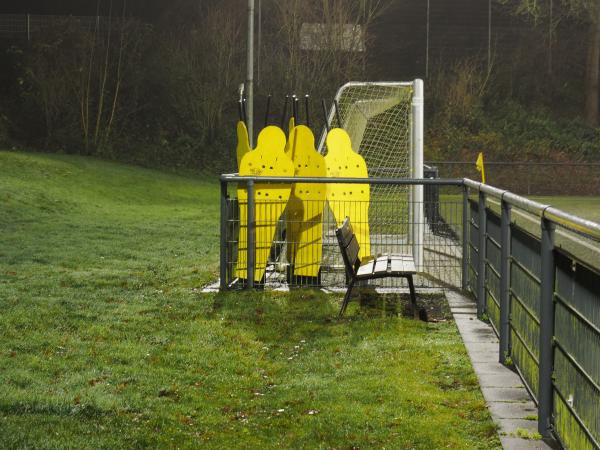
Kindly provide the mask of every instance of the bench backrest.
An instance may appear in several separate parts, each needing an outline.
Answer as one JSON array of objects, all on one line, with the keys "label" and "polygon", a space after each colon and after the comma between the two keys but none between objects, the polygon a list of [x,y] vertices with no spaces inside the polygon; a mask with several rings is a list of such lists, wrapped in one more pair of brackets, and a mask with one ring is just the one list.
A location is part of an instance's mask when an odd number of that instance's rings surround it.
[{"label": "bench backrest", "polygon": [[346,217],[341,227],[336,229],[336,235],[341,251],[347,275],[351,278],[355,276],[357,270],[360,264],[360,261],[358,257],[360,247],[352,228],[349,217]]}]

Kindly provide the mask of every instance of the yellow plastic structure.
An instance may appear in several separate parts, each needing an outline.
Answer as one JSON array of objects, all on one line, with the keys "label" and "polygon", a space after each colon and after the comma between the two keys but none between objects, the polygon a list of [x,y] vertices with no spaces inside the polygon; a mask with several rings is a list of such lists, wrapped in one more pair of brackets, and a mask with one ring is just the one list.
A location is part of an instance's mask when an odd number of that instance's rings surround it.
[{"label": "yellow plastic structure", "polygon": [[285,152],[287,156],[291,159],[292,136],[293,131],[295,127],[295,121],[294,117],[290,117],[288,124],[288,139],[285,148]]},{"label": "yellow plastic structure", "polygon": [[240,167],[241,161],[245,154],[251,151],[249,141],[248,132],[245,124],[242,120],[237,123],[237,145],[236,149],[237,163],[238,171]]},{"label": "yellow plastic structure", "polygon": [[[326,184],[302,183],[296,183],[292,188],[290,199],[288,203],[287,216],[286,239],[288,243],[287,251],[289,261],[294,267],[294,276],[317,277],[320,269],[322,254],[322,218],[326,197]],[[294,167],[294,176],[299,177],[323,177],[327,176],[326,166],[324,157],[316,151],[314,135],[305,124],[293,127],[288,144],[288,156],[292,159]]]},{"label": "yellow plastic structure", "polygon": [[[255,189],[256,249],[254,281],[260,282],[265,274],[266,265],[275,233],[277,223],[284,210],[290,196],[291,186],[280,184],[264,184],[256,183]],[[294,169],[292,161],[285,155],[284,150],[286,143],[286,136],[278,126],[267,126],[259,133],[256,149],[245,154],[240,163],[239,176],[293,176]],[[247,211],[248,194],[245,184],[239,184],[237,191],[240,209],[240,230],[236,276],[243,279],[247,279]]]},{"label": "yellow plastic structure", "polygon": [[[350,217],[354,231],[360,247],[359,258],[370,255],[369,213],[370,189],[370,184],[356,184],[328,183],[327,188],[327,199],[338,226],[340,227],[346,217]],[[353,151],[350,138],[347,132],[339,128],[334,128],[328,134],[326,140],[328,154],[324,157],[327,169],[327,176],[333,178],[368,178],[367,166],[362,156]]]}]

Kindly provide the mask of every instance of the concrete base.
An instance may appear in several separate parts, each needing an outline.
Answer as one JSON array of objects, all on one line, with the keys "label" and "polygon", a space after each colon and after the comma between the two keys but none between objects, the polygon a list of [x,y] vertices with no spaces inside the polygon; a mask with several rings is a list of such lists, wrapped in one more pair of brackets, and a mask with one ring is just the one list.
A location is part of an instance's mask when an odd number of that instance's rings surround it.
[{"label": "concrete base", "polygon": [[556,442],[537,439],[533,439],[537,434],[537,407],[531,399],[520,378],[517,374],[499,362],[499,342],[491,326],[477,319],[476,310],[476,304],[471,300],[455,292],[449,292],[445,293],[456,323],[465,345],[481,387],[482,392],[494,421],[498,426],[498,430],[503,448],[512,450],[545,449],[553,449],[560,448]]}]

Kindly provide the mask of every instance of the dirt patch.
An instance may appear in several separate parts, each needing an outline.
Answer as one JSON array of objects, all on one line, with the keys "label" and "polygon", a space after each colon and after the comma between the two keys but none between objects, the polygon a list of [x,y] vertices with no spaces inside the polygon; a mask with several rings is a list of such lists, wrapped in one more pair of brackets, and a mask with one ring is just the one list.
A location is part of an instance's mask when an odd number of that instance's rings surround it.
[{"label": "dirt patch", "polygon": [[[404,294],[388,293],[379,294],[372,287],[363,287],[365,288],[356,289],[356,293],[353,295],[354,301],[358,300],[361,308],[361,313],[372,315],[383,315],[390,316],[415,317],[408,293]],[[452,315],[448,303],[444,294],[419,294],[417,291],[417,317],[421,320],[435,322],[452,320]]]}]

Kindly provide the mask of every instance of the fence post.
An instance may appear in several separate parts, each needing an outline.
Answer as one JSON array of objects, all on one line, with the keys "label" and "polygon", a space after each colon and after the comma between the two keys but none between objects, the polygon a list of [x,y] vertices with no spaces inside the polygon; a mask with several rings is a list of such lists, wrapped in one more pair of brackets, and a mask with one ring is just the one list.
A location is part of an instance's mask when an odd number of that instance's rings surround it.
[{"label": "fence post", "polygon": [[509,355],[510,341],[510,269],[511,247],[511,205],[502,198],[501,203],[501,253],[500,276],[500,316],[499,339],[500,343],[499,354],[499,362],[505,365],[507,356]]},{"label": "fence post", "polygon": [[256,243],[256,233],[255,210],[255,185],[253,180],[249,180],[247,183],[247,193],[248,197],[247,212],[247,288],[250,289],[254,288],[255,259]]},{"label": "fence post", "polygon": [[477,295],[477,315],[481,318],[485,312],[486,300],[485,286],[486,270],[486,223],[487,219],[486,214],[486,196],[484,192],[480,190],[479,193],[479,205],[478,209],[479,225],[478,259]]},{"label": "fence post", "polygon": [[30,19],[30,15],[31,14],[27,13],[26,18],[27,36],[28,43],[31,39],[31,34]]},{"label": "fence post", "polygon": [[552,381],[553,365],[553,346],[555,311],[554,304],[555,271],[554,250],[554,240],[555,224],[544,218],[542,213],[541,226],[541,248],[540,252],[541,264],[540,316],[539,356],[538,432],[544,437],[551,437],[552,413],[553,389]]},{"label": "fence post", "polygon": [[227,287],[227,246],[227,221],[229,221],[227,203],[227,182],[221,179],[220,188],[220,254],[220,289],[224,291]]},{"label": "fence post", "polygon": [[462,222],[463,226],[462,231],[462,288],[464,292],[468,291],[470,283],[469,276],[469,258],[470,254],[469,243],[469,229],[470,225],[469,220],[469,204],[468,200],[469,194],[469,187],[463,184],[463,201]]}]

